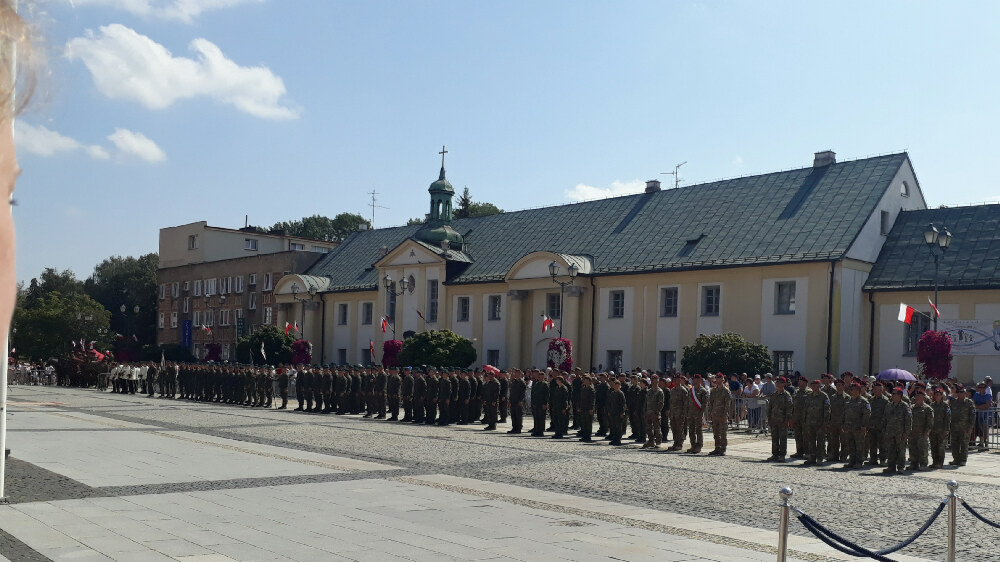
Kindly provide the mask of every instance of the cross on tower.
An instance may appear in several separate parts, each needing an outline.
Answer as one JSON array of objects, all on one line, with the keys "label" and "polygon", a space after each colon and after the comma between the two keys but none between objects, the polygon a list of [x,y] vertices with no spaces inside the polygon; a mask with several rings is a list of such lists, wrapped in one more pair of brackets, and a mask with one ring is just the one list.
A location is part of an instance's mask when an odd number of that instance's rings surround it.
[{"label": "cross on tower", "polygon": [[442,156],[442,168],[444,168],[445,154],[449,153],[448,152],[445,148],[444,144],[442,147],[442,151],[438,153]]}]

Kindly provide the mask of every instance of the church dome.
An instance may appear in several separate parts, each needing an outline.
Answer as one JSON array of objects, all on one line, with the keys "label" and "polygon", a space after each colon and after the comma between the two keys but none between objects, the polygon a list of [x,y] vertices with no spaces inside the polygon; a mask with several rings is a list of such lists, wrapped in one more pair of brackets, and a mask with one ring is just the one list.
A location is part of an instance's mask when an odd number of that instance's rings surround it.
[{"label": "church dome", "polygon": [[446,179],[444,166],[442,166],[438,180],[437,180],[431,184],[428,190],[431,193],[435,193],[444,192],[454,194],[455,192],[451,183]]},{"label": "church dome", "polygon": [[463,236],[446,224],[438,227],[421,229],[417,234],[417,238],[423,241],[437,246],[444,240],[448,240],[452,248],[459,249],[464,241]]}]

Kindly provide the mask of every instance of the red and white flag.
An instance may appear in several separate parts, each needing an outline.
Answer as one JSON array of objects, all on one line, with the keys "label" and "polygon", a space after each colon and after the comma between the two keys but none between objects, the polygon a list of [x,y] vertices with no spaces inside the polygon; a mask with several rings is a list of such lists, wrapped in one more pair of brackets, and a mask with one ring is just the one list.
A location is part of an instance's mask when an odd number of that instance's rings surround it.
[{"label": "red and white flag", "polygon": [[205,332],[210,335],[212,332],[211,328],[207,326],[204,324],[201,325],[201,330]]},{"label": "red and white flag", "polygon": [[936,318],[940,318],[940,313],[938,309],[933,302],[932,302],[930,297],[928,295],[927,299],[930,306],[934,313]]},{"label": "red and white flag", "polygon": [[292,328],[292,324],[286,322],[285,328],[284,332],[287,336],[289,332]]},{"label": "red and white flag", "polygon": [[300,332],[300,327],[297,321],[295,323],[294,321],[293,327],[294,331],[299,332]]},{"label": "red and white flag", "polygon": [[553,320],[544,313],[542,313],[542,333],[544,333],[551,329],[555,327]]},{"label": "red and white flag", "polygon": [[266,361],[266,355],[263,341],[261,344],[260,352],[263,360]]},{"label": "red and white flag", "polygon": [[375,363],[375,356],[374,343],[372,339],[370,339],[370,359],[371,363]]},{"label": "red and white flag", "polygon": [[426,320],[423,314],[418,310],[416,310],[416,314],[423,320],[426,322]]},{"label": "red and white flag", "polygon": [[898,320],[907,324],[911,324],[913,316],[915,312],[914,308],[905,304],[901,303],[898,318]]},{"label": "red and white flag", "polygon": [[386,317],[382,316],[384,317],[381,317],[381,330],[384,334],[386,331],[387,327],[389,323]]},{"label": "red and white flag", "polygon": [[693,403],[699,412],[703,411],[703,406],[700,400],[699,400],[693,384],[690,388],[690,395]]}]

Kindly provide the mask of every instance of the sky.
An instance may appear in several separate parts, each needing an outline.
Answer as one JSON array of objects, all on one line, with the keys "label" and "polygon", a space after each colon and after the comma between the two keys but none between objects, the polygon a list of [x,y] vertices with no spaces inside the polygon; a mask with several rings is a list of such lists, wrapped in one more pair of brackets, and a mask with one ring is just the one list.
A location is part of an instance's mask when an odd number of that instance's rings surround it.
[{"label": "sky", "polygon": [[271,224],[314,214],[359,213],[372,220],[370,191],[376,191],[375,227],[397,226],[426,212],[429,184],[437,178],[442,144],[447,146],[446,174],[458,191],[467,186],[473,198],[511,211],[642,191],[644,180],[660,178],[668,188],[674,177],[661,175],[680,163],[682,185],[812,165],[813,152],[833,149],[841,160],[908,150],[924,195],[931,206],[1000,201],[1000,187],[994,179],[1000,122],[997,109],[1000,3],[676,1],[628,2],[243,0],[72,0],[22,0],[22,10],[37,29],[37,90],[14,130],[22,170],[17,189],[18,279],[29,280],[47,267],[70,268],[82,279],[105,257],[156,252],[159,228],[201,221],[224,228]]}]

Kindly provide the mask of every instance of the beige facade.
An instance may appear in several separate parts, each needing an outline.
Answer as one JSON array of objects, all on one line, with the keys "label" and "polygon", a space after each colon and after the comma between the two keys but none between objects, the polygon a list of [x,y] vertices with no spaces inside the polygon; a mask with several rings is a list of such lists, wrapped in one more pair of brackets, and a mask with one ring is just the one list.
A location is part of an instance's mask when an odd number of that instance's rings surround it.
[{"label": "beige facade", "polygon": [[336,242],[318,240],[275,234],[265,234],[246,229],[240,230],[209,226],[205,221],[161,229],[159,241],[159,268],[167,268],[190,264],[218,261],[288,251],[301,251],[325,253],[336,247]]}]

